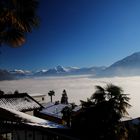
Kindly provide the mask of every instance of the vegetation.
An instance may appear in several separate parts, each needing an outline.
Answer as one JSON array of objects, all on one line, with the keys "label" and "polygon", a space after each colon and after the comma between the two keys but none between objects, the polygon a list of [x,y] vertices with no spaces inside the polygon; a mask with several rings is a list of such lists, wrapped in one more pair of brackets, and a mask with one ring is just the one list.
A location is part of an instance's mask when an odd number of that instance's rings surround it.
[{"label": "vegetation", "polygon": [[4,91],[0,90],[0,95],[4,95],[5,94]]},{"label": "vegetation", "polygon": [[68,104],[68,97],[66,91],[67,90],[63,90],[63,91],[61,99],[61,103],[64,104]]},{"label": "vegetation", "polygon": [[52,103],[52,96],[55,96],[55,92],[52,90],[48,92],[49,97],[50,95],[51,101]]},{"label": "vegetation", "polygon": [[63,108],[61,112],[63,114],[62,118],[65,122],[68,127],[72,126],[71,125],[71,119],[72,111],[72,107],[69,107],[67,106]]},{"label": "vegetation", "polygon": [[[130,107],[132,106],[128,103],[130,99],[127,94],[123,94],[123,90],[120,87],[110,84],[105,87],[105,88],[100,86],[96,86],[96,90],[94,94],[92,95],[90,99],[87,99],[87,101],[81,101],[82,105],[82,112],[78,114],[75,118],[74,116],[72,123],[72,127],[75,131],[78,130],[79,134],[80,137],[81,135],[81,139],[87,139],[91,137],[93,137],[96,139],[110,139],[117,140],[127,137],[126,128],[120,123],[120,119],[129,113],[125,110]],[[93,135],[94,132],[94,137]]]},{"label": "vegetation", "polygon": [[0,45],[2,44],[6,44],[11,46],[13,47],[17,47],[21,45],[25,42],[26,34],[30,32],[32,32],[33,28],[38,26],[39,21],[37,15],[36,16],[36,12],[38,5],[38,0],[0,0]]}]

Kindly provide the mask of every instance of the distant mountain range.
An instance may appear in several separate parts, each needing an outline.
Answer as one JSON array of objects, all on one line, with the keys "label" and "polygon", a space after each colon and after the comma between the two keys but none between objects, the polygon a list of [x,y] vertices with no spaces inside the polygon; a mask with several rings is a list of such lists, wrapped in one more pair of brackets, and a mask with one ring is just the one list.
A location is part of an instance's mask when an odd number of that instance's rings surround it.
[{"label": "distant mountain range", "polygon": [[102,67],[92,67],[86,68],[68,67],[58,66],[54,68],[48,69],[44,69],[36,72],[21,70],[15,70],[9,71],[0,69],[0,80],[10,80],[24,78],[36,77],[51,76],[60,76],[73,75],[77,75],[90,74],[94,76],[95,77],[103,77],[120,76],[131,76],[140,75],[140,52],[137,52],[133,54],[129,56],[128,56],[123,59],[116,62],[110,66],[108,67],[100,66]]},{"label": "distant mountain range", "polygon": [[106,68],[104,67],[95,67],[85,68],[69,67],[58,66],[56,67],[51,69],[38,71],[39,72],[34,73],[34,76],[50,76],[54,75],[52,76],[67,75],[76,75],[87,74],[91,74],[95,75],[96,73],[100,72],[104,69]]},{"label": "distant mountain range", "polygon": [[135,76],[140,75],[140,52],[137,52],[120,60],[116,62],[115,63],[108,67],[99,74],[98,76],[102,76],[100,77],[105,76],[105,77],[112,76]]},{"label": "distant mountain range", "polygon": [[44,69],[39,71],[33,72],[34,71],[16,70],[11,70],[13,71],[2,70],[1,68],[0,73],[0,80],[9,80],[25,78],[39,77],[48,76],[60,76],[73,75],[77,75],[90,74],[95,75],[105,69],[105,67],[104,66],[100,67],[93,67],[85,68],[69,67],[65,67],[58,65],[60,66],[58,66],[54,68],[48,69]]}]

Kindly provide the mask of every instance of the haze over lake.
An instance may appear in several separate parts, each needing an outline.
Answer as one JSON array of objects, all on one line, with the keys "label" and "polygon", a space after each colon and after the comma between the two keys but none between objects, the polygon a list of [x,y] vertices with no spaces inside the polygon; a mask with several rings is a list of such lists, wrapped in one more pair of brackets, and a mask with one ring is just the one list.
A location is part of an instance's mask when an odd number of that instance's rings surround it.
[{"label": "haze over lake", "polygon": [[85,100],[90,97],[95,90],[95,85],[105,86],[106,84],[110,83],[114,84],[123,88],[125,94],[130,94],[129,97],[131,98],[130,103],[132,105],[131,109],[128,110],[131,118],[140,117],[140,103],[139,105],[140,99],[140,76],[136,77],[123,77],[103,78],[92,78],[88,75],[80,76],[74,76],[54,77],[47,77],[43,78],[27,79],[18,80],[4,81],[0,81],[0,89],[6,92],[6,93],[10,91],[13,92],[16,90],[20,92],[26,92],[30,94],[39,93],[48,95],[46,97],[46,102],[50,101],[50,98],[47,93],[51,90],[55,90],[55,96],[53,97],[53,101],[60,100],[63,89],[65,89],[67,92],[69,98],[69,102],[75,102],[76,104],[80,104],[80,100]]}]

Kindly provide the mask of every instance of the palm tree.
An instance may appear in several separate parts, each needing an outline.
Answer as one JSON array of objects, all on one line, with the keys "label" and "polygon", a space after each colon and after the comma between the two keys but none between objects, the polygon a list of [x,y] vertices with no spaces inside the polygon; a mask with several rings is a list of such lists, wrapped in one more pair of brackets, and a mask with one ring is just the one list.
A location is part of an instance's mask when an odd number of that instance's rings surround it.
[{"label": "palm tree", "polygon": [[97,104],[101,102],[105,101],[106,97],[105,89],[100,86],[95,86],[96,90],[94,94],[91,96],[90,100],[94,100],[94,103]]},{"label": "palm tree", "polygon": [[124,116],[124,115],[128,115],[128,111],[127,113],[126,108],[128,108],[132,106],[128,103],[130,99],[127,94],[123,94],[123,92],[122,88],[112,84],[108,84],[106,87],[96,86],[96,90],[94,94],[91,96],[90,101],[91,103],[91,101],[96,105],[97,103],[97,105],[102,102],[108,102],[109,107],[110,105],[110,109],[113,111],[114,110],[120,117],[120,118]]},{"label": "palm tree", "polygon": [[128,113],[126,109],[126,108],[130,108],[132,106],[128,103],[130,99],[128,96],[128,94],[123,94],[123,91],[121,87],[116,86],[112,84],[110,84],[106,86],[106,89],[108,100],[112,105],[112,106],[117,113],[122,117],[125,115],[128,115]]},{"label": "palm tree", "polygon": [[55,96],[55,92],[52,90],[48,92],[49,97],[50,95],[51,101],[52,103],[52,96]]},{"label": "palm tree", "polygon": [[38,0],[1,0],[0,3],[0,44],[5,44],[15,47],[22,45],[25,41],[26,33],[31,32],[34,27],[37,27],[38,23],[38,18],[36,14],[36,12],[38,5]]}]

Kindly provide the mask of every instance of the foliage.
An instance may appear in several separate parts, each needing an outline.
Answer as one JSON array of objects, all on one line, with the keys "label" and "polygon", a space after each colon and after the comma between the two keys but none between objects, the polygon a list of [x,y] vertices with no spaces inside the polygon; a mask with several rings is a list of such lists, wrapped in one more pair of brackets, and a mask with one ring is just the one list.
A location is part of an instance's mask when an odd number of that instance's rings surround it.
[{"label": "foliage", "polygon": [[62,96],[61,99],[61,103],[64,104],[68,104],[68,99],[67,95],[66,90],[63,90]]},{"label": "foliage", "polygon": [[63,114],[62,118],[66,123],[66,124],[69,128],[71,124],[70,125],[71,121],[72,109],[72,107],[67,106],[63,108],[61,112]]},{"label": "foliage", "polygon": [[[82,131],[83,133],[82,138],[87,140],[87,136],[92,137],[94,137],[96,139],[114,139],[112,140],[118,139],[116,140],[121,139],[121,136],[125,134],[126,130],[121,124],[120,126],[120,119],[126,115],[128,115],[128,113],[126,109],[132,106],[127,102],[131,99],[126,95],[128,94],[123,94],[123,90],[120,87],[110,84],[105,87],[105,88],[100,86],[96,86],[96,90],[94,94],[91,97],[91,98],[86,101],[81,101],[82,105],[82,112],[73,119],[72,124],[72,128],[74,129],[78,129],[79,131],[79,136]],[[94,134],[96,135],[92,136],[94,132]],[[119,139],[118,137],[119,135]]]},{"label": "foliage", "polygon": [[4,91],[0,90],[0,95],[4,95],[5,94]]},{"label": "foliage", "polygon": [[19,94],[19,92],[20,91],[16,90],[15,89],[14,94]]},{"label": "foliage", "polygon": [[37,15],[36,16],[36,12],[38,5],[38,0],[1,0],[0,3],[0,44],[6,44],[15,47],[17,47],[21,45],[25,42],[26,34],[27,33],[32,32],[33,28],[38,26],[39,21]]},{"label": "foliage", "polygon": [[55,92],[52,90],[48,92],[49,97],[50,95],[51,101],[52,103],[52,96],[55,96]]}]

